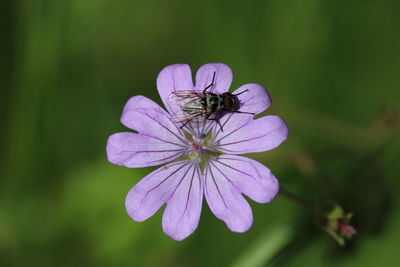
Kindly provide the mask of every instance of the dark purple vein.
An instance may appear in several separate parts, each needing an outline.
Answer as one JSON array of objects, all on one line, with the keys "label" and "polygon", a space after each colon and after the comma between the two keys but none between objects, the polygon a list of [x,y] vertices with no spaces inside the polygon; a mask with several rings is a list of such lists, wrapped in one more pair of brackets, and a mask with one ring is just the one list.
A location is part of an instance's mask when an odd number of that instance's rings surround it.
[{"label": "dark purple vein", "polygon": [[197,166],[193,165],[196,167],[193,170],[193,174],[191,180],[189,189],[186,200],[185,208],[180,220],[182,220],[183,216],[186,212],[188,205],[189,200],[192,187],[194,177],[196,169],[197,169]]},{"label": "dark purple vein", "polygon": [[172,131],[169,128],[162,124],[157,120],[145,112],[144,114],[142,113],[144,115],[148,117],[154,121],[173,135],[184,144],[186,144],[185,139],[181,139],[181,137],[180,137]]},{"label": "dark purple vein", "polygon": [[215,179],[214,174],[213,174],[211,169],[210,166],[207,166],[209,170],[211,176],[213,180],[214,184],[215,185],[219,195],[220,195],[221,198],[226,208],[228,209],[228,207],[220,191]]},{"label": "dark purple vein", "polygon": [[[173,192],[168,200],[169,201],[174,195],[176,191],[179,187],[182,182],[185,178],[189,171],[194,165],[195,164],[192,164],[186,171],[183,176],[182,178],[176,186]],[[189,163],[190,163],[194,163],[190,161]]]},{"label": "dark purple vein", "polygon": [[[160,162],[160,164],[164,161],[168,159],[174,158],[175,157],[183,153],[179,152],[177,153],[176,153],[167,157],[165,157],[160,159],[149,161],[143,162],[141,163],[151,164],[155,162]],[[130,156],[124,160],[123,160],[122,164],[124,164],[128,161],[132,159],[135,155],[132,155]]]},{"label": "dark purple vein", "polygon": [[245,123],[239,127],[235,129],[223,136],[219,139],[216,142],[214,138],[213,143],[213,144],[217,144],[218,143],[222,140],[229,136],[238,130],[242,129],[244,127],[249,123],[247,122]]},{"label": "dark purple vein", "polygon": [[218,147],[222,147],[228,145],[236,144],[249,141],[259,139],[267,136],[274,132],[273,130],[272,132],[270,132],[266,134],[256,137],[245,139],[238,141],[222,144],[218,145]]},{"label": "dark purple vein", "polygon": [[[148,191],[146,193],[144,197],[143,196],[143,200],[147,195],[149,193],[154,190],[154,189],[158,187],[171,177],[173,175],[179,171],[183,168],[190,164],[190,161],[182,161],[181,163],[183,164],[183,165],[178,168],[173,172],[170,174],[165,178],[158,184]],[[187,163],[185,164],[182,163]],[[190,169],[189,167],[188,170]]]},{"label": "dark purple vein", "polygon": [[160,141],[170,144],[176,145],[181,147],[185,147],[185,148],[187,147],[186,144],[184,145],[169,141],[163,139],[152,135],[147,134],[139,133],[139,135],[146,136],[150,138],[153,138]]},{"label": "dark purple vein", "polygon": [[213,159],[215,160],[211,161],[214,165],[215,166],[215,164],[213,162],[213,161],[218,162],[218,163],[234,170],[238,172],[248,176],[251,177],[253,176],[249,174],[233,167],[218,160],[219,159]]}]

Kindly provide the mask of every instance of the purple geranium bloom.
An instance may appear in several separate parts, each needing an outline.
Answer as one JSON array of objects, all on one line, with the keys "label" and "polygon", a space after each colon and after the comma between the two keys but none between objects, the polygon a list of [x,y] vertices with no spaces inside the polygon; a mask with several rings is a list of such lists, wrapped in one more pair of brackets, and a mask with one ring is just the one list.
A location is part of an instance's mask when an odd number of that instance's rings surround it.
[{"label": "purple geranium bloom", "polygon": [[[227,65],[220,63],[204,64],[196,73],[196,86],[193,85],[190,67],[185,64],[176,64],[165,67],[160,73],[157,79],[157,87],[162,100],[168,112],[151,100],[143,96],[134,96],[126,103],[121,119],[122,124],[138,133],[126,132],[116,133],[109,137],[107,145],[107,156],[111,163],[128,167],[144,167],[165,164],[145,177],[130,190],[126,198],[126,209],[132,219],[139,222],[146,220],[153,215],[162,205],[167,204],[162,219],[163,231],[174,240],[181,240],[192,234],[198,226],[204,195],[211,210],[219,219],[223,220],[232,232],[245,232],[250,228],[253,220],[252,211],[242,193],[258,203],[269,203],[276,195],[279,189],[278,181],[267,167],[257,161],[237,155],[241,154],[266,151],[275,148],[287,138],[288,130],[286,123],[279,117],[271,115],[255,119],[253,115],[238,113],[226,113],[220,120],[221,127],[214,121],[205,120],[204,116],[192,120],[181,129],[181,124],[171,122],[171,115],[181,112],[181,107],[169,101],[168,97],[173,91],[186,90],[202,90],[211,84],[215,75],[212,89],[214,93],[221,94],[229,90],[232,79],[232,71]],[[237,89],[233,94],[248,90],[238,96],[241,103],[240,111],[258,114],[270,107],[271,100],[264,87],[258,84],[246,84]]]}]

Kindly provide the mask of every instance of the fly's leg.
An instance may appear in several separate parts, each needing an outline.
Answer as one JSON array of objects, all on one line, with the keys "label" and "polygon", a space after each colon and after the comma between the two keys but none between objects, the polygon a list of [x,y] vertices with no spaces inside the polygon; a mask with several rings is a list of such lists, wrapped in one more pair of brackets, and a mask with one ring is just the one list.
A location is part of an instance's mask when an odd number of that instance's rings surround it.
[{"label": "fly's leg", "polygon": [[203,90],[203,95],[206,91],[206,90],[214,85],[215,78],[216,72],[213,73],[213,78],[211,83]]},{"label": "fly's leg", "polygon": [[246,114],[255,115],[255,113],[248,112],[238,111],[231,111],[234,113],[239,113]]},{"label": "fly's leg", "polygon": [[184,126],[185,128],[186,124],[191,120],[187,120],[185,123],[180,126],[180,129],[183,129]]},{"label": "fly's leg", "polygon": [[234,95],[237,96],[248,91],[248,89],[245,89],[245,90]]},{"label": "fly's leg", "polygon": [[207,114],[206,117],[207,120],[216,121],[217,123],[220,127],[222,132],[223,132],[223,128],[218,118],[209,118],[211,114]]},{"label": "fly's leg", "polygon": [[203,115],[204,114],[198,114],[189,119],[184,122],[180,127],[180,129],[184,129],[182,128],[185,127],[187,123],[188,123],[194,119],[199,117]]},{"label": "fly's leg", "polygon": [[223,107],[222,111],[230,113],[239,113],[246,114],[255,115],[255,113],[249,112],[240,111],[238,110],[234,111],[224,108]]}]

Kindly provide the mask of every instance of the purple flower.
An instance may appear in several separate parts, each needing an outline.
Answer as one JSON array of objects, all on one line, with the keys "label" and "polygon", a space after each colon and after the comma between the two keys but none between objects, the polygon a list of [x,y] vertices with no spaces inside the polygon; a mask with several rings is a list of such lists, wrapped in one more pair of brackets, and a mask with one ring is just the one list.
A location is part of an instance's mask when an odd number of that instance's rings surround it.
[{"label": "purple flower", "polygon": [[[116,133],[109,137],[107,145],[107,156],[111,163],[132,168],[166,164],[145,177],[130,190],[126,198],[126,209],[132,219],[139,222],[146,220],[153,215],[162,205],[167,204],[162,219],[162,226],[165,233],[175,240],[182,240],[194,232],[199,222],[204,195],[211,210],[219,219],[223,220],[232,232],[245,232],[250,228],[253,220],[252,211],[242,193],[258,203],[269,203],[276,195],[279,189],[278,181],[268,168],[256,161],[246,157],[237,156],[241,154],[266,151],[275,148],[287,138],[288,132],[287,124],[279,117],[271,115],[255,119],[253,115],[238,113],[227,113],[220,120],[223,129],[216,122],[200,117],[192,120],[181,129],[181,124],[171,122],[171,115],[181,111],[181,107],[169,101],[168,97],[173,91],[186,90],[202,90],[212,83],[214,74],[215,78],[212,89],[214,93],[221,94],[229,90],[232,79],[232,71],[227,65],[220,63],[204,64],[196,73],[196,86],[193,85],[190,67],[185,64],[176,64],[165,67],[160,73],[157,79],[157,89],[168,112],[151,100],[143,96],[134,96],[126,103],[121,119],[122,124],[138,133],[126,132]],[[245,84],[232,93],[248,91],[238,96],[241,103],[240,111],[258,114],[270,107],[271,100],[264,87],[258,84]]]}]

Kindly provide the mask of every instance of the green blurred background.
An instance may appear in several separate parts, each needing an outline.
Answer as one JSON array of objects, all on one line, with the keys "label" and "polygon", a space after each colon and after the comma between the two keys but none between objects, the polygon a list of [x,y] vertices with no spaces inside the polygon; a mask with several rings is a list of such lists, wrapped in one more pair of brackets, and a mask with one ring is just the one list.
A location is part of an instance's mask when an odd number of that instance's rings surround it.
[{"label": "green blurred background", "polygon": [[[400,2],[387,0],[338,1],[318,0],[216,1],[153,0],[143,1],[79,0],[6,0],[0,2],[0,66],[1,70],[0,127],[0,266],[379,266],[398,266],[400,233],[400,163],[399,116],[400,110]],[[335,201],[354,214],[354,225],[359,233],[343,248],[313,223],[314,212],[280,195],[272,203],[264,205],[251,202],[254,213],[254,226],[245,234],[233,233],[204,206],[199,227],[193,235],[181,242],[173,241],[161,232],[161,211],[146,222],[136,223],[127,216],[124,207],[125,196],[129,189],[154,168],[130,169],[112,165],[105,158],[105,142],[110,134],[127,129],[119,123],[122,108],[130,96],[142,94],[160,103],[155,84],[157,74],[164,66],[175,63],[189,63],[193,70],[207,62],[225,62],[235,71],[232,89],[249,82],[261,83],[267,87],[275,103],[265,114],[280,114],[290,127],[290,138],[275,150],[249,156],[268,165],[279,179],[283,188],[316,203]]]}]

